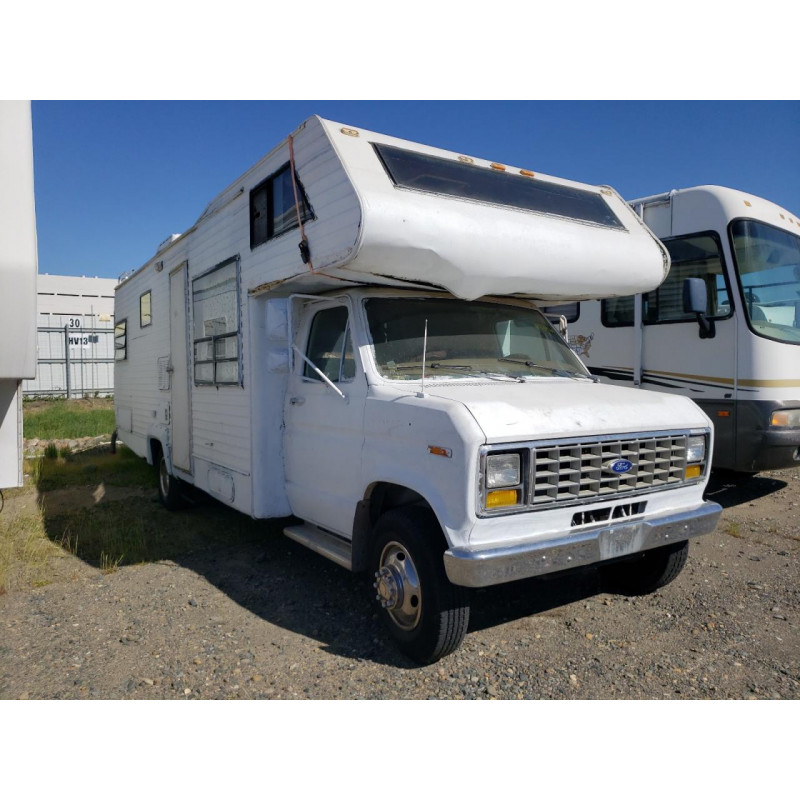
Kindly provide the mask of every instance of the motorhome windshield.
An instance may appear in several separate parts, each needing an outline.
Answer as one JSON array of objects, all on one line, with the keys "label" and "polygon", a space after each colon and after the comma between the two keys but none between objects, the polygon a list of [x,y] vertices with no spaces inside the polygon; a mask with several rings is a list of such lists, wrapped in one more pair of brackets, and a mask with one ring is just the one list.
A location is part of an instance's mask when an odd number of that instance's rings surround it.
[{"label": "motorhome windshield", "polygon": [[800,237],[785,231],[754,220],[740,219],[731,224],[735,260],[744,301],[745,310],[752,330],[759,335],[785,342],[800,343]]},{"label": "motorhome windshield", "polygon": [[377,368],[383,377],[393,380],[421,380],[424,352],[426,380],[477,378],[504,380],[519,380],[547,377],[591,378],[583,365],[540,313],[532,308],[488,302],[468,302],[446,299],[371,298],[365,303]]},{"label": "motorhome windshield", "polygon": [[389,176],[397,186],[418,191],[433,193],[553,215],[612,228],[625,229],[600,193],[480,167],[470,164],[385,145],[372,144]]}]

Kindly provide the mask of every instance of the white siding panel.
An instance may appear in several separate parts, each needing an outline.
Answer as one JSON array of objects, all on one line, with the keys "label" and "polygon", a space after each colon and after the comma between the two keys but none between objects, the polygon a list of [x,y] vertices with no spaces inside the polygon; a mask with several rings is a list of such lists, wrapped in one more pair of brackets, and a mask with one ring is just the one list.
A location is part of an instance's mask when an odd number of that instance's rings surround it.
[{"label": "white siding panel", "polygon": [[[158,434],[158,439],[163,439],[164,414],[169,400],[169,392],[159,391],[158,376],[158,358],[169,354],[169,286],[167,269],[157,272],[151,267],[136,274],[117,290],[115,306],[115,321],[127,320],[127,359],[115,362],[115,408],[130,408],[133,437],[127,442],[124,431],[120,430],[120,440],[138,448],[148,436]],[[152,325],[140,329],[139,296],[147,290],[151,291]]]}]

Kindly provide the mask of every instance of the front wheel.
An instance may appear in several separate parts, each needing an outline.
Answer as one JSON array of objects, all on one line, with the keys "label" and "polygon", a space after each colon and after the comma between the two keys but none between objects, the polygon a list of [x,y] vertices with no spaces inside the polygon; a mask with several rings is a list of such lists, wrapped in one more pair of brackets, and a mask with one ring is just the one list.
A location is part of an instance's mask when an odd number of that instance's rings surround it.
[{"label": "front wheel", "polygon": [[650,594],[675,580],[683,569],[688,559],[689,541],[678,543],[646,551],[636,558],[605,566],[605,577],[609,590],[616,593],[633,596]]},{"label": "front wheel", "polygon": [[383,610],[384,622],[401,651],[419,663],[430,664],[455,651],[460,645],[467,631],[469,614],[466,589],[450,583],[446,575],[442,558],[444,550],[440,529],[433,513],[424,508],[409,507],[389,511],[378,520],[372,545],[370,571],[374,576],[375,597]]},{"label": "front wheel", "polygon": [[158,475],[159,497],[162,503],[168,510],[173,511],[183,508],[186,504],[182,494],[181,480],[170,474],[165,456],[161,454],[158,467]]}]

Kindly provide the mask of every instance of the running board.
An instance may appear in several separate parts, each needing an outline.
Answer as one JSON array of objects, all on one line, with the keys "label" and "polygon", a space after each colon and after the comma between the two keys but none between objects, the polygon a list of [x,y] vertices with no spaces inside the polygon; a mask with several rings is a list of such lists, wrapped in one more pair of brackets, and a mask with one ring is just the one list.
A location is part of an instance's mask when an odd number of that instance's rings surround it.
[{"label": "running board", "polygon": [[307,523],[285,528],[283,532],[289,538],[307,547],[313,551],[352,571],[352,547],[350,542],[311,524]]}]

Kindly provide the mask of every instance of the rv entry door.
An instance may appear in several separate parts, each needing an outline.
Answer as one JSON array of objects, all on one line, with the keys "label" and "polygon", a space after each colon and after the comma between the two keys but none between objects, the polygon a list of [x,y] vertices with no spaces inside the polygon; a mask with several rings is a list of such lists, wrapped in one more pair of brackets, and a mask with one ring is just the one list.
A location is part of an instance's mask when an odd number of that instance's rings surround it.
[{"label": "rv entry door", "polygon": [[[293,514],[336,533],[351,534],[355,509],[363,490],[361,475],[361,451],[364,438],[363,419],[367,388],[367,382],[352,339],[349,308],[344,298],[330,301],[308,303],[300,315],[294,351],[293,368],[289,378],[285,410],[284,449],[287,493]],[[299,311],[299,300],[294,298],[293,312]]]},{"label": "rv entry door", "polygon": [[170,273],[170,362],[171,372],[170,389],[171,393],[170,426],[171,452],[173,466],[191,474],[190,439],[190,396],[189,389],[187,331],[187,262],[185,261]]}]

